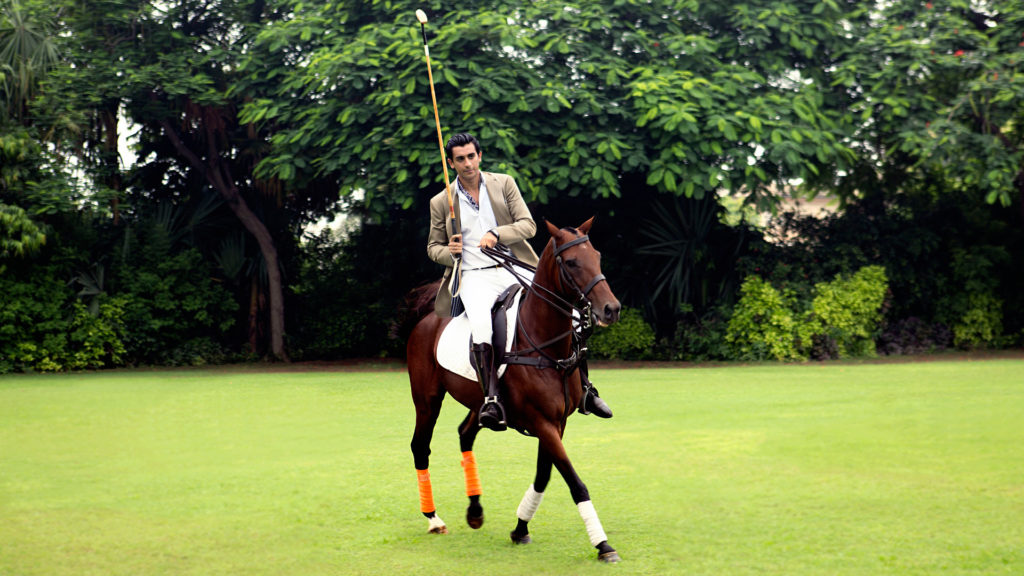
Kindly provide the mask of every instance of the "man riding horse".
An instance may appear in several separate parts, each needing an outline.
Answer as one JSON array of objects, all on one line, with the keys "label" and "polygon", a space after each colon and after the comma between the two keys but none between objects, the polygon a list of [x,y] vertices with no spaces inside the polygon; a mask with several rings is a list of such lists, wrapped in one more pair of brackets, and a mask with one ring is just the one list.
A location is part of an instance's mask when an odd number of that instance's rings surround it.
[{"label": "man riding horse", "polygon": [[[472,336],[471,353],[485,400],[479,412],[479,424],[496,431],[506,430],[507,425],[504,408],[500,402],[497,372],[500,351],[497,358],[492,346],[492,307],[497,297],[510,286],[519,282],[515,275],[485,254],[484,249],[493,249],[500,243],[508,247],[514,257],[527,265],[536,266],[538,257],[527,241],[536,233],[536,224],[513,178],[508,175],[479,171],[482,154],[479,143],[472,135],[464,133],[450,137],[445,147],[448,164],[458,175],[451,185],[457,192],[458,201],[454,203],[456,234],[447,224],[449,209],[447,194],[444,190],[430,200],[431,221],[427,247],[428,257],[445,267],[442,284],[436,299],[435,312],[443,318],[453,313],[452,274],[458,275],[458,294],[455,299],[460,300],[469,320]],[[592,413],[605,418],[611,417],[611,410],[583,377],[585,394],[578,410],[583,414]],[[456,270],[456,263],[460,259],[461,273]]]}]

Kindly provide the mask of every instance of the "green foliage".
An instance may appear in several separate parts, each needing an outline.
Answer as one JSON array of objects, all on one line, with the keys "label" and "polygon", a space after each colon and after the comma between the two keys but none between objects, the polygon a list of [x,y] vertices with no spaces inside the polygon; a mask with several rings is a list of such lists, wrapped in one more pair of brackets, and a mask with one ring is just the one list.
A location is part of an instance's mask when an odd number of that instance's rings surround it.
[{"label": "green foliage", "polygon": [[[18,0],[0,3],[0,257],[14,262],[69,243],[66,222],[83,204],[107,201],[127,219],[154,199],[194,206],[211,186],[253,210],[249,225],[266,226],[259,242],[237,220],[212,226],[207,243],[190,229],[182,237],[207,257],[240,233],[249,234],[244,264],[228,275],[240,303],[255,285],[253,325],[229,333],[224,295],[211,288],[209,268],[194,293],[171,287],[183,274],[158,267],[178,251],[145,261],[113,259],[120,234],[98,221],[87,264],[53,273],[61,281],[100,261],[110,269],[109,300],[98,290],[93,302],[117,302],[131,331],[122,360],[190,363],[230,340],[233,349],[261,330],[267,272],[295,281],[305,263],[296,246],[303,225],[344,208],[370,224],[422,230],[427,220],[423,200],[441,186],[430,96],[415,9],[424,7],[443,132],[473,131],[484,141],[484,168],[515,174],[535,213],[578,214],[583,206],[602,213],[606,270],[625,304],[643,310],[662,338],[675,332],[694,354],[714,355],[724,341],[724,315],[683,330],[680,318],[731,307],[738,283],[736,261],[786,295],[799,328],[820,284],[873,264],[885,264],[892,290],[892,325],[934,331],[919,343],[940,342],[944,326],[952,327],[960,347],[997,346],[1024,330],[1024,278],[1019,217],[979,208],[1023,208],[1020,185],[1024,160],[1020,42],[1024,15],[1012,0],[878,3],[763,0],[758,2],[485,2],[466,7],[396,1],[145,3]],[[380,339],[395,296],[420,279],[422,234],[405,233],[398,239],[358,244],[341,269],[358,279],[337,278],[333,289],[307,270],[288,304],[302,309],[289,323],[291,341],[316,354],[378,354],[392,345]],[[773,248],[747,260],[745,231],[724,232],[710,217],[718,194],[733,192],[735,212],[766,207],[797,182],[800,196],[827,189],[849,203],[849,219],[803,226],[790,251]],[[826,307],[835,327],[793,337],[797,353],[817,357],[866,352],[867,344],[834,301]],[[132,123],[141,163],[127,173],[117,158],[119,113]],[[40,336],[30,353],[58,359],[58,344]],[[61,299],[64,315],[73,317],[71,300]]]},{"label": "green foliage", "polygon": [[849,172],[844,190],[868,190],[879,175],[898,186],[910,176],[917,179],[936,171],[950,187],[962,191],[983,190],[985,203],[1006,205],[1023,200],[1018,181],[1024,170],[1024,125],[1019,120],[1024,109],[1020,94],[1024,86],[1020,48],[1024,17],[1016,0],[997,0],[981,3],[956,0],[923,4],[917,0],[899,0],[875,5],[876,18],[862,22],[853,42],[840,56],[835,78],[849,96],[849,118],[856,125],[854,146],[865,166]]},{"label": "green foliage", "polygon": [[[301,266],[293,285],[300,304],[295,313],[295,325],[289,330],[296,352],[307,359],[331,359],[404,355],[404,344],[391,336],[391,327],[404,296],[411,287],[438,279],[443,271],[423,256],[424,252],[408,248],[425,245],[425,233],[413,222],[399,219],[392,225],[384,226],[351,218],[347,229],[340,235],[326,229],[316,237],[308,238],[301,251]],[[400,282],[392,281],[382,270],[392,268],[400,270]]]},{"label": "green foliage", "polygon": [[108,367],[122,366],[122,357],[126,351],[122,341],[127,331],[122,319],[124,313],[121,307],[122,302],[118,300],[99,303],[97,316],[92,314],[81,301],[75,300],[72,306],[73,315],[68,326],[68,338],[69,358],[63,368],[70,370],[93,369]]},{"label": "green foliage", "polygon": [[888,279],[882,266],[866,266],[847,279],[838,275],[832,282],[816,284],[814,298],[811,304],[811,322],[820,325],[820,331],[836,342],[838,357],[856,357],[875,356],[875,338],[882,319],[882,306],[888,287]]},{"label": "green foliage", "polygon": [[49,69],[57,63],[59,56],[53,37],[57,28],[54,12],[35,2],[19,0],[4,0],[0,5],[0,125],[9,118],[19,123],[24,121],[28,104],[36,94],[40,83]]},{"label": "green foliage", "polygon": [[[505,2],[485,2],[466,7],[433,5],[427,30],[443,134],[471,130],[483,141],[487,167],[516,175],[528,201],[546,202],[560,195],[615,199],[632,193],[622,177],[670,195],[700,198],[715,190],[754,190],[766,200],[766,185],[797,177],[816,178],[849,161],[849,152],[837,133],[842,112],[828,105],[830,46],[847,41],[843,26],[849,6],[811,1],[775,2],[758,10],[745,3],[711,4],[688,2],[534,2],[517,5],[512,13]],[[442,185],[421,33],[413,14],[422,4],[400,0],[384,3],[298,4],[291,18],[265,25],[242,68],[251,74],[241,92],[259,89],[261,97],[249,98],[241,112],[242,121],[281,128],[272,135],[272,148],[259,164],[257,175],[291,180],[310,175],[338,175],[343,193],[364,192],[364,202],[377,214],[390,203],[408,207],[413,197]],[[280,70],[263,63],[298,58],[306,64]],[[791,79],[795,68],[801,69],[802,82]]]},{"label": "green foliage", "polygon": [[[132,363],[180,363],[193,364],[212,361],[224,355],[218,348],[196,344],[196,339],[218,339],[223,337],[235,322],[233,314],[238,308],[237,303],[216,279],[209,265],[196,249],[187,249],[175,254],[168,254],[156,260],[149,258],[165,251],[158,248],[148,250],[143,246],[137,263],[116,269],[116,292],[123,300],[123,321],[130,328],[125,338],[125,352],[127,360]],[[212,358],[195,360],[195,354],[208,349]]]},{"label": "green foliage", "polygon": [[965,313],[953,324],[954,344],[961,348],[969,349],[990,347],[997,344],[1002,332],[1002,310],[1003,302],[989,294],[970,294],[967,299],[968,307]]},{"label": "green foliage", "polygon": [[121,301],[116,300],[100,302],[97,315],[90,313],[83,303],[75,299],[66,284],[56,279],[54,266],[35,267],[25,279],[16,279],[7,274],[0,274],[0,373],[15,371],[56,371],[93,369],[120,365],[125,349],[122,340],[126,331],[122,319]]},{"label": "green foliage", "polygon": [[939,317],[951,326],[954,336],[954,344],[961,348],[983,348],[997,345],[1003,331],[1003,300],[996,295],[998,284],[994,269],[1000,264],[1008,261],[1007,255],[1002,248],[981,245],[966,249],[954,250],[951,264],[952,290],[941,299]]},{"label": "green foliage", "polygon": [[729,320],[725,338],[730,347],[730,358],[741,360],[806,360],[806,354],[801,351],[798,336],[799,325],[793,309],[792,295],[785,295],[757,276],[749,276],[740,287],[740,297]]},{"label": "green foliage", "polygon": [[621,360],[640,360],[649,359],[653,356],[655,340],[655,334],[653,328],[647,324],[639,310],[624,307],[621,311],[619,321],[606,327],[598,327],[588,341],[589,352],[594,358]]},{"label": "green foliage", "polygon": [[19,207],[0,204],[0,259],[8,257],[23,257],[40,249],[46,243],[46,235],[34,221],[30,219],[23,209]]},{"label": "green foliage", "polygon": [[66,322],[63,306],[73,297],[66,285],[57,278],[51,268],[37,267],[16,278],[9,270],[0,275],[0,372],[18,370],[52,370],[61,368],[60,360],[67,355]]},{"label": "green foliage", "polygon": [[728,327],[728,319],[731,309],[725,306],[718,306],[702,315],[698,315],[688,311],[677,324],[672,339],[663,339],[662,345],[666,359],[685,361],[723,360],[730,356],[729,344],[725,340]]},{"label": "green foliage", "polygon": [[837,276],[832,282],[816,284],[810,301],[798,298],[793,291],[781,292],[758,276],[750,276],[743,282],[740,299],[734,309],[728,325],[726,340],[731,346],[730,357],[742,360],[804,360],[814,358],[875,356],[875,341],[882,319],[882,305],[889,287],[884,269],[879,266],[867,266],[850,277]]},{"label": "green foliage", "polygon": [[635,250],[645,271],[636,281],[642,286],[630,287],[649,291],[648,313],[659,327],[673,328],[683,309],[701,314],[734,294],[737,288],[735,268],[731,263],[746,247],[748,236],[746,227],[728,227],[720,221],[723,210],[716,196],[707,196],[701,199],[669,197],[651,203],[636,203],[649,217],[641,221],[637,235],[645,241]]}]

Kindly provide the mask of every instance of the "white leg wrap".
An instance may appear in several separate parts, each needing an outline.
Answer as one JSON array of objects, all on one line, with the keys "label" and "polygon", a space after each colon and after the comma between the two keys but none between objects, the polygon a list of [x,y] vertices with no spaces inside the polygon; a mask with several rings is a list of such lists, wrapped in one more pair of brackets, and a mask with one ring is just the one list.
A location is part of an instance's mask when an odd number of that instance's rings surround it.
[{"label": "white leg wrap", "polygon": [[441,520],[439,516],[435,513],[433,517],[429,518],[429,527],[428,531],[432,532],[434,530],[446,528],[446,524]]},{"label": "white leg wrap", "polygon": [[525,493],[517,510],[517,518],[525,522],[531,521],[543,498],[544,493],[535,491],[534,485],[532,484]]},{"label": "white leg wrap", "polygon": [[586,528],[591,543],[594,547],[608,539],[603,529],[595,509],[591,501],[578,502],[578,508]]}]

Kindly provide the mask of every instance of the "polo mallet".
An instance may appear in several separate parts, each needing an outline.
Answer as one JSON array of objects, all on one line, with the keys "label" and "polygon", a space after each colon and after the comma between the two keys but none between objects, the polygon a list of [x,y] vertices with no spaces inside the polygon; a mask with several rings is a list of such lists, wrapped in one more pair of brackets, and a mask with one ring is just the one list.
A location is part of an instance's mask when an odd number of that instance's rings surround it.
[{"label": "polo mallet", "polygon": [[[461,234],[455,215],[453,194],[451,189],[447,167],[446,156],[439,117],[437,102],[432,73],[428,43],[425,27],[428,20],[424,10],[416,10],[416,17],[420,24],[426,61],[436,129],[441,157],[449,210],[448,227],[452,236]],[[449,286],[449,291],[452,295],[452,303],[451,316],[455,317],[462,313],[463,305],[459,296],[461,273],[461,255],[453,255],[454,263]]]}]

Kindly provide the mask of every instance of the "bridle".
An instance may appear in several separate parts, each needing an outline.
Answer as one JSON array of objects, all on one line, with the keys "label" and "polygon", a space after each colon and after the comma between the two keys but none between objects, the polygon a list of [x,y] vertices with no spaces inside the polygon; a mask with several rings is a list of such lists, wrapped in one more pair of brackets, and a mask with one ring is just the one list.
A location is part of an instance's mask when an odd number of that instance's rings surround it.
[{"label": "bridle", "polygon": [[590,304],[587,295],[596,285],[602,281],[606,281],[606,276],[602,273],[598,273],[581,289],[567,270],[561,257],[561,253],[570,248],[577,245],[589,242],[589,235],[583,235],[560,246],[555,245],[554,252],[554,256],[558,265],[561,280],[563,287],[567,280],[576,292],[577,301],[582,300],[586,300],[588,305]]},{"label": "bridle", "polygon": [[[553,368],[562,372],[564,378],[579,365],[586,351],[586,340],[593,328],[592,304],[588,296],[595,286],[606,279],[604,273],[597,273],[582,289],[567,268],[561,255],[568,249],[589,242],[589,236],[585,234],[559,246],[554,238],[553,254],[558,270],[559,292],[526,280],[514,267],[520,267],[535,273],[537,268],[511,256],[509,252],[484,247],[483,252],[516,277],[522,287],[557,311],[571,320],[569,330],[541,343],[536,343],[522,325],[522,315],[517,315],[517,331],[523,334],[530,348],[516,350],[504,355],[504,361],[509,364],[531,365],[540,368]],[[570,357],[558,360],[545,349],[568,338],[576,335],[580,337],[573,337]],[[569,291],[565,286],[571,287],[572,302],[560,295]]]}]

